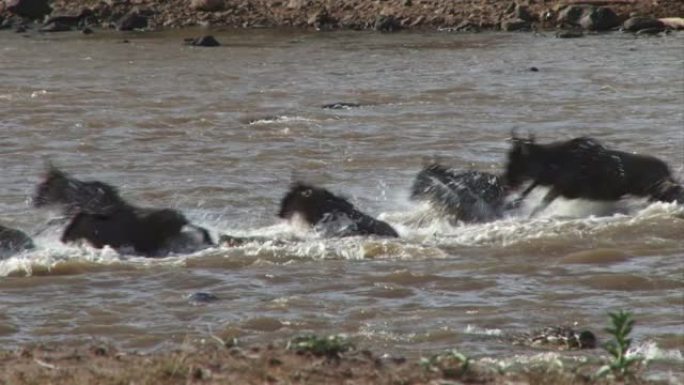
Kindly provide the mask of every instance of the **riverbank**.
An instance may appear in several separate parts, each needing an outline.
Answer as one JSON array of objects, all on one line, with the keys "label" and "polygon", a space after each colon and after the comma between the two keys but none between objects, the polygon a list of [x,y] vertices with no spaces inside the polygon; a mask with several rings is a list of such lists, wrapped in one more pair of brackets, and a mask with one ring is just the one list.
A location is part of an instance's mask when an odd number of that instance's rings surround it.
[{"label": "riverbank", "polygon": [[[131,29],[143,28],[152,30],[198,26],[240,28],[272,28],[291,27],[305,29],[327,30],[350,29],[354,30],[371,29],[390,31],[402,29],[422,30],[448,29],[469,31],[488,30],[531,30],[575,27],[593,30],[614,29],[631,16],[639,15],[655,18],[684,17],[684,2],[677,0],[583,0],[541,1],[533,0],[522,2],[491,0],[472,1],[468,0],[386,0],[382,1],[342,0],[313,1],[309,0],[178,0],[166,1],[138,0],[110,1],[88,0],[56,0],[49,3],[45,0],[45,4],[30,12],[33,18],[42,19],[51,5],[50,15],[76,15],[86,8],[92,11],[91,21],[104,28]],[[5,6],[0,5],[0,18],[9,19],[12,14],[23,13],[29,15],[28,8],[18,12],[20,0],[5,0]],[[610,12],[593,12],[599,7],[606,7]],[[587,22],[581,22],[582,12],[587,15]],[[567,11],[571,7],[585,11]]]},{"label": "riverbank", "polygon": [[499,385],[504,384],[531,385],[554,384],[558,385],[583,384],[658,384],[663,382],[645,380],[631,376],[627,382],[609,377],[597,377],[598,360],[547,352],[523,359],[519,357],[497,360],[487,358],[471,359],[455,351],[414,359],[375,353],[367,350],[349,348],[332,343],[322,349],[282,343],[244,347],[226,343],[217,337],[213,336],[200,342],[183,344],[181,348],[148,354],[118,350],[108,345],[85,343],[72,348],[61,345],[45,345],[26,347],[20,350],[0,352],[0,384],[24,385],[33,384],[73,385],[90,384],[239,384],[385,384],[389,385],[430,384],[470,384]]}]

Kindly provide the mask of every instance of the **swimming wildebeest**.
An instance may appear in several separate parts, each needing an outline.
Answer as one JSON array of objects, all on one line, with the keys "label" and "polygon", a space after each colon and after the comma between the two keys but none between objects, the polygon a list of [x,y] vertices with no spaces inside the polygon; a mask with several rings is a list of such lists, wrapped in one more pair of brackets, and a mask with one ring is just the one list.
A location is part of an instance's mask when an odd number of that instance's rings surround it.
[{"label": "swimming wildebeest", "polygon": [[452,223],[460,221],[467,222],[481,222],[496,219],[501,217],[505,208],[506,189],[501,178],[493,174],[473,170],[461,171],[432,163],[418,173],[412,187],[410,196],[412,200],[429,202],[433,208],[449,218]]},{"label": "swimming wildebeest", "polygon": [[61,240],[66,243],[84,240],[96,248],[101,248],[107,245],[115,249],[131,248],[136,252],[149,256],[155,256],[174,251],[186,251],[213,244],[210,235],[206,229],[191,224],[182,213],[172,209],[162,209],[142,208],[128,204],[120,197],[116,188],[105,183],[97,181],[81,181],[54,167],[50,166],[43,182],[38,185],[33,201],[36,207],[51,205],[61,205],[66,215],[70,217],[70,221],[63,233]]},{"label": "swimming wildebeest", "polygon": [[300,182],[295,182],[282,200],[278,216],[285,219],[292,220],[299,217],[307,224],[325,235],[340,237],[362,235],[375,235],[389,237],[399,237],[398,233],[387,223],[373,218],[356,209],[352,204],[345,199],[337,196],[325,189],[313,186]]},{"label": "swimming wildebeest", "polygon": [[7,256],[23,251],[33,249],[34,245],[32,239],[22,231],[10,228],[0,225],[0,257]]},{"label": "swimming wildebeest", "polygon": [[582,137],[546,144],[537,144],[532,136],[526,140],[512,135],[512,146],[508,154],[508,159],[504,179],[509,187],[514,188],[529,180],[533,183],[523,192],[520,199],[524,199],[536,186],[549,186],[550,190],[543,199],[541,204],[533,210],[532,216],[544,209],[559,196],[569,199],[580,198],[601,201],[615,201],[626,195],[646,197],[653,201],[659,201],[684,203],[684,188],[674,180],[667,165],[663,161],[651,156],[633,154],[607,149],[597,141],[588,137]]}]

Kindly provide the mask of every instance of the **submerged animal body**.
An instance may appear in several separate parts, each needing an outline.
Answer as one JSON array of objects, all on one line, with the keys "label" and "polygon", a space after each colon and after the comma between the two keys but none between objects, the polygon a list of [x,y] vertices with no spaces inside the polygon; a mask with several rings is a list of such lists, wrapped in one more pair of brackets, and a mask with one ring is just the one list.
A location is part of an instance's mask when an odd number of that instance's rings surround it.
[{"label": "submerged animal body", "polygon": [[615,201],[626,195],[645,197],[657,201],[684,203],[684,188],[674,180],[667,165],[663,161],[651,156],[633,154],[607,149],[597,141],[588,137],[581,137],[565,141],[546,144],[536,144],[533,138],[523,139],[513,136],[504,178],[508,187],[515,188],[527,181],[532,181],[531,185],[522,193],[521,199],[528,195],[536,186],[549,186],[550,190],[543,199],[541,204],[533,211],[533,215],[544,209],[558,197],[573,199],[580,198],[601,201]]},{"label": "submerged animal body", "polygon": [[398,233],[387,223],[376,219],[358,210],[349,202],[345,199],[337,196],[325,189],[297,182],[290,189],[281,201],[280,209],[278,214],[280,218],[291,220],[297,217],[302,218],[304,222],[326,236],[340,237],[362,235],[374,235],[386,237],[399,237]]},{"label": "submerged animal body", "polygon": [[181,212],[171,209],[140,208],[129,204],[122,199],[114,187],[102,182],[96,181],[85,182],[78,180],[59,170],[51,167],[45,180],[38,187],[33,201],[36,206],[59,205],[63,206],[65,214],[70,217],[70,221],[66,227],[61,238],[64,243],[86,241],[95,248],[109,246],[117,250],[132,248],[135,252],[150,256],[160,256],[169,252],[188,251],[214,244],[207,230],[191,224]]},{"label": "submerged animal body", "polygon": [[0,225],[0,256],[8,256],[20,252],[34,248],[34,244],[32,240],[28,235],[21,231],[16,229],[10,228]]},{"label": "submerged animal body", "polygon": [[501,217],[504,209],[504,203],[506,192],[502,179],[493,174],[473,170],[464,171],[448,168],[438,164],[430,164],[418,173],[412,187],[410,196],[412,200],[429,202],[433,208],[449,218],[451,222],[480,222],[492,220]]}]

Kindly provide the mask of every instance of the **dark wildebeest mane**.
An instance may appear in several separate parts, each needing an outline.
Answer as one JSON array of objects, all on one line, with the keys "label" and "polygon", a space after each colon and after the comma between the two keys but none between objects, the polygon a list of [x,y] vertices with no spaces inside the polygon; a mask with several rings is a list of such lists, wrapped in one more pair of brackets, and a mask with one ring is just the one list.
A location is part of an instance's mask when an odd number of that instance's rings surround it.
[{"label": "dark wildebeest mane", "polygon": [[432,163],[422,169],[417,175],[412,186],[410,198],[413,200],[429,202],[433,208],[445,215],[453,222],[461,221],[466,222],[478,222],[491,220],[501,217],[504,208],[505,190],[503,183],[499,177],[493,174],[472,170],[462,171],[446,167],[436,163]]},{"label": "dark wildebeest mane", "polygon": [[[181,212],[171,209],[141,208],[128,203],[120,197],[116,188],[108,184],[97,181],[80,181],[51,165],[44,180],[37,188],[33,201],[36,207],[51,205],[62,205],[64,212],[70,219],[60,239],[65,243],[85,240],[97,249],[107,246],[117,249],[129,247],[135,251],[150,256],[162,255],[170,251],[195,249],[199,246],[213,245],[207,229],[191,224]],[[194,235],[182,229],[187,226],[199,233]]]},{"label": "dark wildebeest mane", "polygon": [[684,188],[674,180],[667,165],[662,161],[652,156],[633,154],[608,149],[594,139],[587,137],[580,137],[569,140],[543,144],[535,143],[534,138],[522,139],[513,135],[504,178],[508,186],[515,188],[527,181],[533,182],[522,194],[521,199],[527,195],[537,186],[547,186],[551,188],[533,214],[542,210],[559,196],[569,199],[580,198],[601,201],[615,201],[626,195],[648,197],[652,200],[684,203]]},{"label": "dark wildebeest mane", "polygon": [[373,235],[393,237],[398,237],[398,233],[387,223],[373,218],[358,210],[347,200],[337,196],[325,189],[317,187],[301,182],[295,182],[281,200],[278,216],[284,219],[291,219],[297,214],[309,225],[322,230],[329,235],[338,236]]}]

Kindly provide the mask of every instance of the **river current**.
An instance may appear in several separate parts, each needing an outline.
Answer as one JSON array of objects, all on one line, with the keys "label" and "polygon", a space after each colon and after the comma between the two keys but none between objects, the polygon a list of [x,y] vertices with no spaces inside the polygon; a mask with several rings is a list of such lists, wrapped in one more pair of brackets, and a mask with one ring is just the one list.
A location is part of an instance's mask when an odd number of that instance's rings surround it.
[{"label": "river current", "polygon": [[[678,180],[684,180],[684,32],[653,39],[616,34],[566,40],[531,34],[372,33],[360,32],[308,33],[285,31],[227,31],[214,34],[224,45],[210,49],[182,46],[182,39],[201,32],[187,31],[141,34],[49,35],[0,33],[0,223],[36,234],[37,249],[0,260],[0,345],[11,347],[33,342],[107,340],[126,348],[153,350],[214,334],[232,335],[246,341],[265,342],[306,333],[345,333],[361,346],[399,354],[420,355],[455,347],[472,356],[510,357],[544,352],[511,344],[501,336],[558,324],[593,330],[605,342],[609,311],[630,310],[636,319],[634,350],[655,362],[654,375],[683,379],[684,347],[684,207],[629,198],[612,205],[558,199],[539,218],[510,217],[490,223],[451,225],[431,215],[428,208],[407,199],[412,180],[428,158],[455,168],[502,172],[511,129],[544,142],[588,135],[615,149],[654,155],[667,162]],[[29,198],[41,177],[46,158],[81,179],[98,179],[118,186],[126,199],[141,206],[178,208],[215,235],[224,234],[304,239],[297,243],[253,243],[240,247],[217,247],[192,254],[153,259],[59,243],[61,228],[44,226],[57,212],[31,208]],[[293,180],[313,182],[349,198],[357,207],[394,225],[402,236],[396,240],[370,238],[324,239],[277,219],[278,202]],[[198,305],[187,298],[199,291],[216,294],[218,301]],[[334,110],[320,107],[335,102],[359,103],[360,107]]]}]

